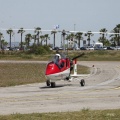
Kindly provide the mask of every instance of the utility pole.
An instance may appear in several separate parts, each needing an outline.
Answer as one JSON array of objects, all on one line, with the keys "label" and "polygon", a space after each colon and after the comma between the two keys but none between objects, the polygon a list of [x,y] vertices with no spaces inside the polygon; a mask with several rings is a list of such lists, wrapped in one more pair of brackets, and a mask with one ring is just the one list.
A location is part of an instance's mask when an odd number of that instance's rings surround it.
[{"label": "utility pole", "polygon": [[74,32],[75,30],[76,24],[74,24]]},{"label": "utility pole", "polygon": [[75,49],[75,30],[76,24],[74,24],[74,35],[73,39],[74,45],[74,51]]}]

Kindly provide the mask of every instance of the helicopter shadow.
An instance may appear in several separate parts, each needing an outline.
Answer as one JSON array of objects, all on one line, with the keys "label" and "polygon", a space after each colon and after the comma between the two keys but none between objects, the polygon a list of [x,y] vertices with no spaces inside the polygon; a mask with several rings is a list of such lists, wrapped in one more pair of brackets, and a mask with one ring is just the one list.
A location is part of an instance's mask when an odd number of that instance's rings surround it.
[{"label": "helicopter shadow", "polygon": [[53,89],[58,88],[60,88],[68,86],[71,86],[71,84],[68,84],[64,85],[57,85],[54,87],[48,86],[38,87],[41,89],[50,89],[55,88]]},{"label": "helicopter shadow", "polygon": [[38,87],[41,89],[49,89],[52,88],[50,89],[55,88],[65,87],[62,85],[57,85],[54,87],[48,86]]}]

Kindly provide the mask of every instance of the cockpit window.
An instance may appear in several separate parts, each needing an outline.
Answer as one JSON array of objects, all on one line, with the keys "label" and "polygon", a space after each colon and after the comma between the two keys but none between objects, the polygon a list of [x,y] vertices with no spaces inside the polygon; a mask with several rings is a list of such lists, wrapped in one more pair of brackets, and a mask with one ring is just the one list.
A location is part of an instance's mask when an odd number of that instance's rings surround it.
[{"label": "cockpit window", "polygon": [[53,61],[54,63],[58,63],[59,61],[59,56],[54,56]]},{"label": "cockpit window", "polygon": [[59,53],[57,54],[56,54],[53,56],[52,57],[50,60],[51,61],[55,62],[53,63],[58,63],[60,59],[66,59],[66,55]]}]

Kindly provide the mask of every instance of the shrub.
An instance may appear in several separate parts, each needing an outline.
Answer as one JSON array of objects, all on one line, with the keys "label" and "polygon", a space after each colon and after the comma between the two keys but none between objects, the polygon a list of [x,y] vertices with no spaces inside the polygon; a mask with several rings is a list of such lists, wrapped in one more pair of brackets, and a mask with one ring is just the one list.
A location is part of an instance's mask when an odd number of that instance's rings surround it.
[{"label": "shrub", "polygon": [[44,48],[43,46],[39,46],[39,48],[38,46],[36,50],[35,48],[35,54],[40,55],[47,54],[47,52]]},{"label": "shrub", "polygon": [[43,55],[47,54],[51,52],[48,46],[39,46],[33,45],[35,46],[32,46],[30,51],[29,52],[29,53],[33,53],[37,55]]}]

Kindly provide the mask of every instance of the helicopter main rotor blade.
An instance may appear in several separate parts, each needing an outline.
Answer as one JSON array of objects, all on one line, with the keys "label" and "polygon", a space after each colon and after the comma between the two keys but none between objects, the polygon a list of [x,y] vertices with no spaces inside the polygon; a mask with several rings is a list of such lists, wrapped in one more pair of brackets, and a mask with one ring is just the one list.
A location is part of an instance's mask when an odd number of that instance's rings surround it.
[{"label": "helicopter main rotor blade", "polygon": [[74,60],[78,58],[83,56],[85,54],[83,53],[71,59]]}]

